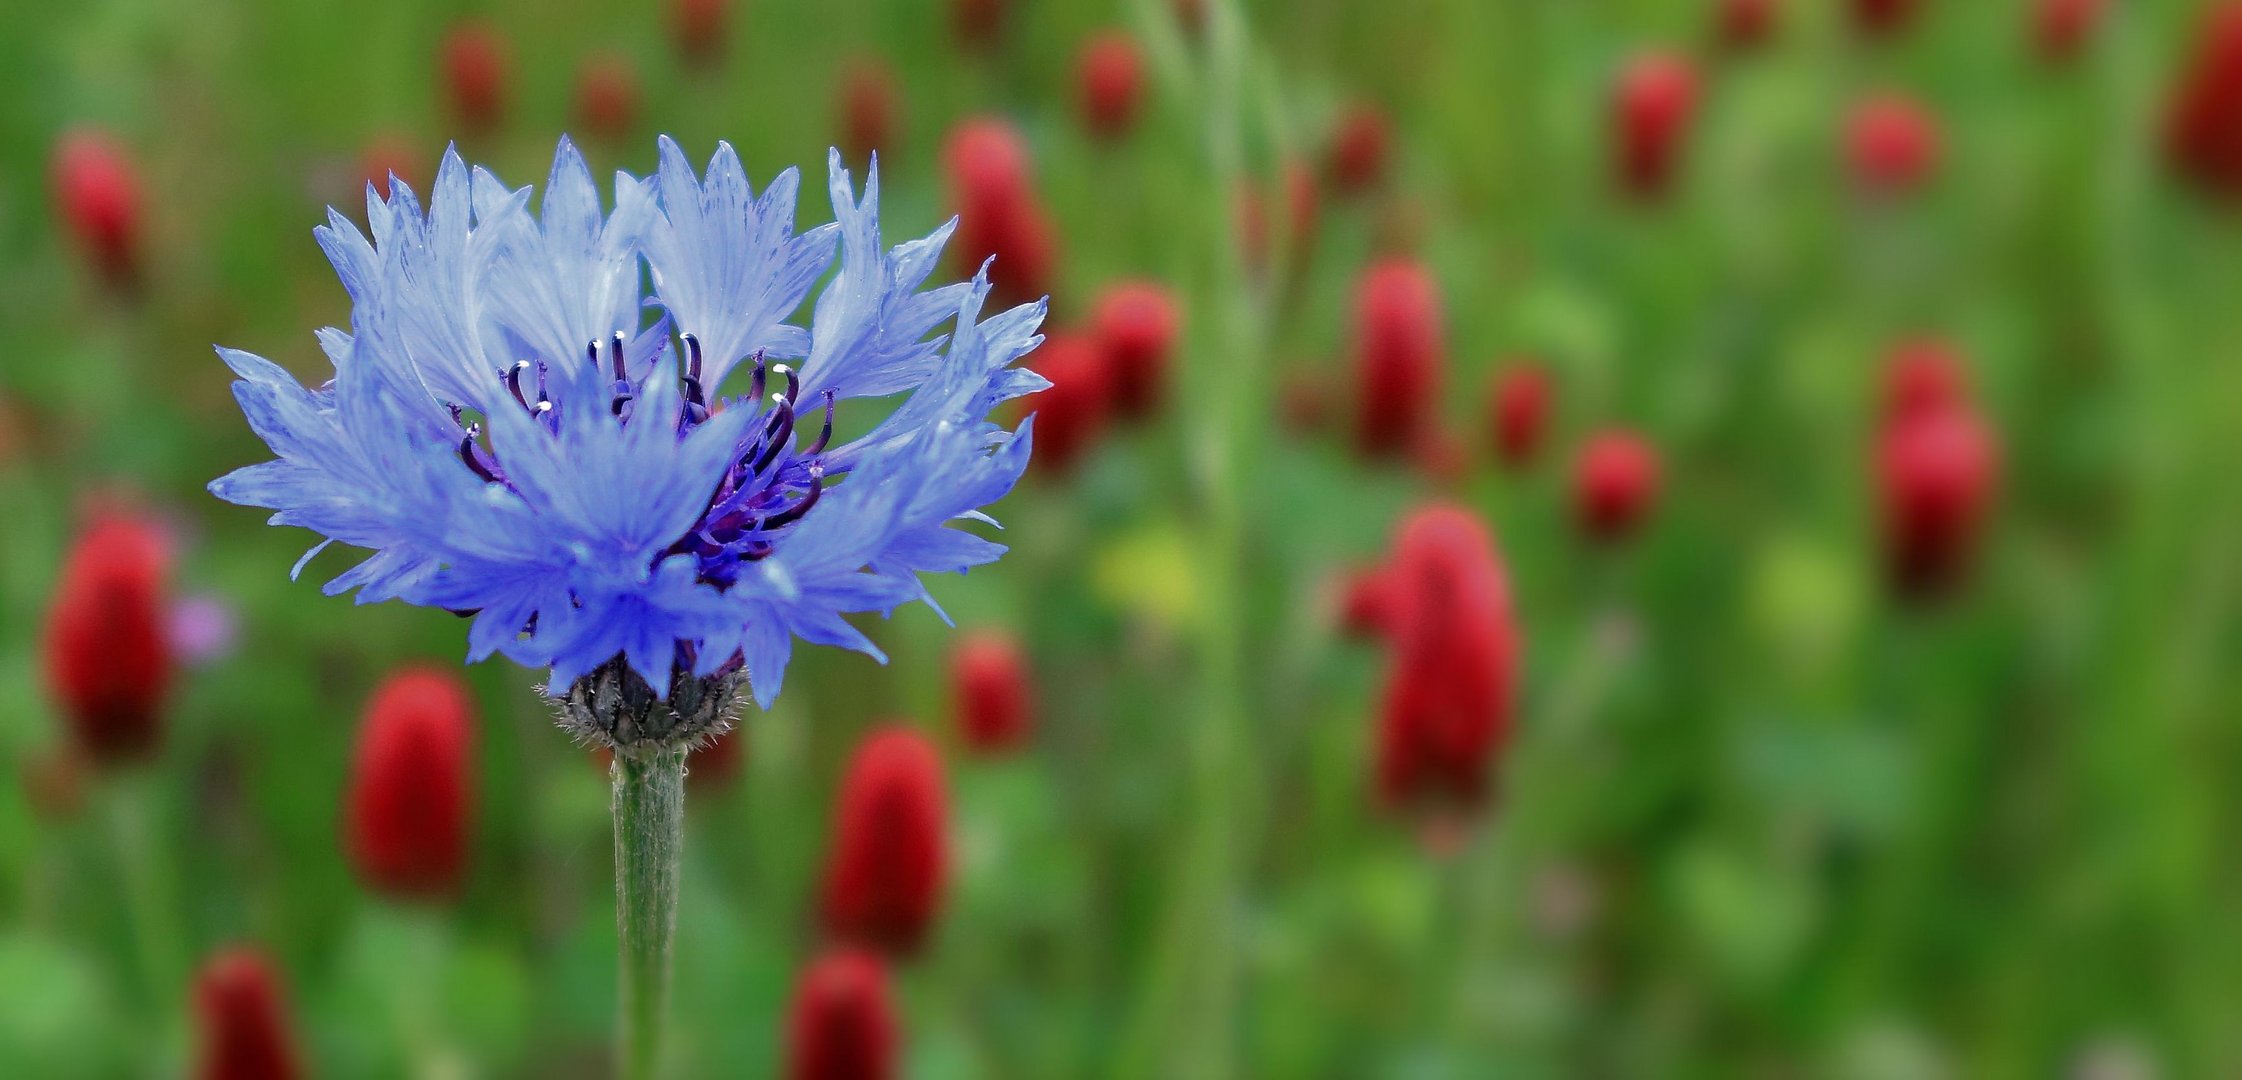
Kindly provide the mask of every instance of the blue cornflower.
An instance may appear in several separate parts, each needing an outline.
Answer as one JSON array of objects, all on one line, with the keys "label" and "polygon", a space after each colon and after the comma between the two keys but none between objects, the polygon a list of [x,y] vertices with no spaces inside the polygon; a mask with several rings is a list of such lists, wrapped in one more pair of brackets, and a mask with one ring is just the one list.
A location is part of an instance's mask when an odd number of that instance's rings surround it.
[{"label": "blue cornflower", "polygon": [[[793,222],[799,174],[787,169],[756,196],[732,147],[721,144],[702,177],[666,137],[654,177],[617,176],[609,213],[578,150],[562,140],[541,202],[446,153],[426,213],[410,188],[392,178],[390,199],[368,190],[369,239],[335,211],[316,233],[352,300],[351,329],[319,331],[336,377],[309,390],[269,360],[223,348],[246,419],[278,457],[215,480],[211,492],[325,536],[295,567],[335,541],[374,553],[324,586],[367,603],[393,599],[470,615],[469,661],[498,653],[550,672],[549,691],[559,696],[593,671],[634,672],[657,697],[692,679],[730,678],[743,667],[762,706],[778,695],[794,638],[880,653],[844,616],[929,599],[918,575],[987,564],[1005,549],[958,527],[1014,486],[1030,455],[1030,424],[1009,432],[987,419],[994,405],[1048,384],[1013,363],[1039,343],[1042,302],[981,319],[988,277],[923,289],[956,222],[890,249],[881,246],[876,163],[859,200],[836,151],[827,168],[836,221],[796,234]],[[905,396],[860,439],[835,444],[833,420],[849,399]],[[838,256],[839,265],[802,326],[789,321]]]}]

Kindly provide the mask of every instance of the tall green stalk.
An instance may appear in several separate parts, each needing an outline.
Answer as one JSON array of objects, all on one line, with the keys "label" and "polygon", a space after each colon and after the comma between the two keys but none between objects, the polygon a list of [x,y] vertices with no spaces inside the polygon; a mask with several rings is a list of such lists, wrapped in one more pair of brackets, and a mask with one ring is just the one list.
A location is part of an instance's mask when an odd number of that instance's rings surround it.
[{"label": "tall green stalk", "polygon": [[642,744],[617,750],[611,768],[618,926],[620,947],[618,1075],[626,1080],[649,1080],[661,1074],[680,881],[686,748],[683,743]]},{"label": "tall green stalk", "polygon": [[121,886],[148,1001],[161,1004],[170,1000],[181,980],[185,965],[181,955],[183,937],[169,901],[169,885],[162,860],[161,847],[152,836],[160,793],[152,776],[123,776],[105,796]]},{"label": "tall green stalk", "polygon": [[[1247,717],[1243,602],[1248,516],[1243,496],[1256,454],[1268,294],[1251,286],[1241,252],[1232,247],[1198,281],[1196,308],[1214,329],[1197,334],[1193,345],[1222,360],[1203,367],[1187,422],[1189,486],[1199,528],[1193,544],[1201,567],[1193,585],[1201,607],[1195,624],[1197,713],[1187,729],[1189,824],[1158,943],[1114,1075],[1160,1075],[1202,1080],[1224,1080],[1237,1074],[1236,1020],[1242,977],[1235,931],[1243,890],[1240,871],[1255,778],[1241,763]],[[1207,37],[1200,56],[1183,61],[1179,42],[1169,42],[1160,69],[1177,99],[1202,103],[1201,131],[1209,191],[1234,192],[1244,174],[1245,100],[1251,51],[1242,14],[1233,4],[1219,0],[1209,5]],[[1211,201],[1208,235],[1230,236],[1229,203]]]}]

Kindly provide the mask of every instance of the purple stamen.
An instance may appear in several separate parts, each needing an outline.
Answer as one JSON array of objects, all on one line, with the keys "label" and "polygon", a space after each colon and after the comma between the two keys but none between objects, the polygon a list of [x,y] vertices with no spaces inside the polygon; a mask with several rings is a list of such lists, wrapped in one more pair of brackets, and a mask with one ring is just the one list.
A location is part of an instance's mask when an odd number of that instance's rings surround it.
[{"label": "purple stamen", "polygon": [[[635,385],[629,380],[626,367],[624,334],[618,330],[613,336],[610,361],[614,376],[610,387],[611,401],[611,414],[627,424],[630,418],[630,407],[635,398]],[[592,346],[592,354],[596,367],[597,361],[598,343],[595,339]]]},{"label": "purple stamen", "polygon": [[479,424],[470,424],[467,429],[458,447],[458,453],[463,462],[487,483],[497,483],[501,481],[494,465],[485,463],[479,446],[476,441],[482,432]]},{"label": "purple stamen", "polygon": [[703,359],[701,347],[696,337],[689,333],[680,336],[689,358],[686,371],[682,380],[684,387],[684,407],[681,411],[681,430],[689,429],[706,421],[710,414],[701,377]]},{"label": "purple stamen", "polygon": [[[833,389],[821,390],[823,413],[817,439],[805,452],[791,453],[800,420],[801,373],[790,364],[770,364],[762,351],[754,354],[750,396],[733,401],[734,407],[767,407],[770,411],[760,432],[738,443],[732,467],[725,471],[699,524],[670,548],[673,553],[692,553],[701,561],[704,580],[727,587],[737,574],[728,564],[756,561],[769,556],[775,548],[766,535],[800,521],[818,505],[829,476],[822,463],[812,460],[831,443],[838,396]],[[700,341],[691,335],[680,335],[686,356],[682,377],[685,399],[680,430],[687,430],[708,417],[706,388],[700,381],[705,359]],[[808,482],[793,466],[801,460]],[[784,385],[774,391],[772,384],[781,379]]]},{"label": "purple stamen", "polygon": [[750,470],[751,475],[761,474],[782,451],[792,438],[795,419],[795,414],[790,401],[773,394],[774,408],[773,420],[766,432],[762,451],[753,463]]},{"label": "purple stamen", "polygon": [[523,390],[521,376],[531,365],[529,361],[523,360],[516,363],[505,375],[505,380],[510,392],[525,409],[532,408]]},{"label": "purple stamen", "polygon": [[803,499],[777,514],[757,522],[753,531],[773,530],[789,525],[805,516],[818,501],[823,489],[823,469],[814,465],[809,469],[810,487]]},{"label": "purple stamen", "polygon": [[836,395],[834,389],[828,388],[822,392],[824,403],[823,419],[820,433],[812,446],[803,452],[803,457],[812,457],[822,452],[828,444],[832,434],[836,400]]}]

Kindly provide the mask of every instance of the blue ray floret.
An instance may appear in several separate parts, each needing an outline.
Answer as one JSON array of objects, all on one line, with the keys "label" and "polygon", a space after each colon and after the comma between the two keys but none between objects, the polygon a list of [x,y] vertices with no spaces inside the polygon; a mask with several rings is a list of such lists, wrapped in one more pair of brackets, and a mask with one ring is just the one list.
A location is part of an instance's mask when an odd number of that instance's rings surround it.
[{"label": "blue ray floret", "polygon": [[[296,567],[335,541],[373,553],[324,587],[366,603],[395,599],[470,615],[469,660],[500,654],[549,672],[553,694],[613,661],[664,694],[677,670],[708,679],[744,669],[760,705],[777,696],[794,639],[880,653],[844,616],[927,599],[920,574],[963,571],[996,559],[1004,548],[959,526],[1012,488],[1028,462],[1032,420],[1009,432],[988,418],[997,404],[1048,385],[1015,362],[1040,343],[1041,302],[981,318],[988,278],[924,289],[955,223],[890,249],[881,246],[876,162],[859,198],[837,152],[828,161],[835,222],[795,233],[796,171],[782,172],[757,196],[732,148],[722,144],[701,176],[666,137],[654,177],[617,176],[609,212],[581,155],[564,139],[534,215],[531,193],[446,153],[425,211],[409,187],[393,179],[388,200],[368,191],[369,238],[337,212],[316,233],[352,300],[351,329],[319,332],[336,377],[312,390],[266,359],[223,348],[246,419],[277,457],[213,481],[212,493],[324,536]],[[861,438],[837,442],[832,425],[853,399],[899,398]],[[829,270],[806,327],[790,321]]]}]

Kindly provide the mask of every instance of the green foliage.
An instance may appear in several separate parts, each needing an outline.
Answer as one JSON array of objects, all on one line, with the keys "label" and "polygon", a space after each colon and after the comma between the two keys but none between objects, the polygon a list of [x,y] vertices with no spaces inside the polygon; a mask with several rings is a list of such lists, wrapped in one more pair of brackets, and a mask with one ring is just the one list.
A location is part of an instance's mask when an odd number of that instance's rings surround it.
[{"label": "green foliage", "polygon": [[[656,4],[486,3],[515,58],[506,129],[461,149],[517,183],[541,177],[585,55],[619,49],[641,72],[649,112],[641,138],[592,149],[595,165],[646,171],[657,129],[699,154],[729,138],[758,182],[790,163],[815,172],[834,133],[832,89],[851,55],[884,55],[904,88],[898,145],[881,160],[891,236],[922,233],[944,215],[938,148],[955,119],[996,109],[1024,126],[1063,241],[1056,321],[1078,320],[1106,281],[1151,276],[1183,297],[1186,334],[1166,415],[1113,438],[1067,483],[1030,483],[998,509],[1013,555],[935,593],[961,625],[1007,625],[1033,650],[1043,711],[1033,753],[997,763],[970,758],[947,725],[946,625],[923,609],[869,627],[893,662],[804,650],[775,711],[746,717],[743,774],[690,792],[673,1030],[684,1075],[758,1074],[777,1058],[791,981],[817,943],[813,897],[839,765],[862,727],[898,714],[935,730],[948,751],[957,873],[934,949],[900,977],[912,1076],[2050,1076],[2089,1062],[2146,1060],[2179,1077],[2242,1071],[2242,934],[2231,916],[2242,852],[2242,469],[2242,220],[2185,196],[2158,167],[2154,119],[2197,6],[2190,0],[2119,3],[2076,65],[2040,63],[2018,4],[1931,4],[1919,29],[1885,46],[1853,41],[1835,4],[1793,3],[1769,52],[1719,54],[1698,2],[1220,0],[1208,42],[1178,37],[1162,3],[1022,4],[994,55],[962,54],[937,3],[739,2],[722,68],[698,73],[673,60]],[[0,703],[0,1074],[68,1077],[176,1073],[191,1047],[185,965],[223,941],[255,940],[279,959],[321,1076],[386,1076],[462,1063],[476,1075],[596,1075],[613,1029],[616,947],[605,773],[556,731],[528,673],[496,662],[467,671],[480,703],[474,872],[456,906],[393,911],[355,886],[338,844],[341,789],[364,695],[394,665],[461,655],[465,624],[434,612],[321,597],[344,553],[284,574],[310,538],[203,495],[206,480],[264,455],[233,409],[213,341],[259,351],[305,376],[324,369],[310,332],[348,314],[309,233],[328,202],[357,215],[360,146],[401,131],[431,172],[447,132],[433,60],[446,4],[9,4],[0,40]],[[1444,417],[1476,450],[1460,497],[1494,524],[1526,635],[1524,709],[1499,805],[1445,861],[1372,805],[1368,750],[1382,659],[1330,629],[1336,574],[1381,552],[1394,519],[1438,486],[1277,424],[1279,386],[1313,372],[1343,415],[1351,281],[1374,251],[1411,245],[1445,288],[1452,357]],[[182,523],[182,591],[223,595],[242,616],[239,650],[183,679],[163,758],[137,776],[92,779],[77,810],[38,811],[23,776],[62,742],[38,672],[37,633],[79,501],[123,486]],[[1979,576],[1955,603],[1920,611],[1886,601],[1876,574],[1867,464],[1880,358],[1894,339],[1927,328],[1959,342],[2006,454],[2005,490]],[[1336,107],[1359,96],[1389,111],[1398,139],[1385,194],[1326,206],[1304,273],[1281,287],[1244,277],[1231,250],[1233,193],[1316,148]],[[104,294],[50,220],[46,162],[56,132],[81,121],[109,126],[133,149],[150,191],[148,286],[134,299]],[[1684,185],[1663,208],[1629,206],[1605,180],[1610,77],[1630,50],[1661,42],[1699,55],[1705,88]],[[1574,541],[1564,471],[1583,432],[1616,421],[1648,432],[1667,458],[1667,498],[1640,544],[1600,553]],[[1922,199],[1873,206],[1849,188],[1837,150],[1848,103],[1878,86],[1907,87],[1942,117],[1947,162]],[[1148,121],[1122,146],[1097,148],[1072,123],[1071,53],[1086,31],[1115,21],[1141,30],[1153,53]],[[1559,377],[1552,455],[1523,475],[1496,470],[1483,450],[1482,380],[1512,353],[1539,355]]]}]

